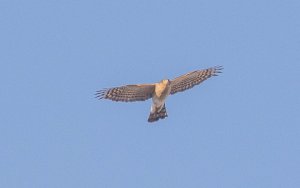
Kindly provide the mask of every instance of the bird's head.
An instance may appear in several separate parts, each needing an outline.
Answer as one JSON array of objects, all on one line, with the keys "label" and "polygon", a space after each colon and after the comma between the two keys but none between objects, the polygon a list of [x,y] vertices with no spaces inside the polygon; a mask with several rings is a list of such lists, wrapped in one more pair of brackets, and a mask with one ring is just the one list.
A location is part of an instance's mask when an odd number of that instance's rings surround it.
[{"label": "bird's head", "polygon": [[165,79],[160,82],[167,85],[169,85],[171,84],[171,81],[168,79]]}]

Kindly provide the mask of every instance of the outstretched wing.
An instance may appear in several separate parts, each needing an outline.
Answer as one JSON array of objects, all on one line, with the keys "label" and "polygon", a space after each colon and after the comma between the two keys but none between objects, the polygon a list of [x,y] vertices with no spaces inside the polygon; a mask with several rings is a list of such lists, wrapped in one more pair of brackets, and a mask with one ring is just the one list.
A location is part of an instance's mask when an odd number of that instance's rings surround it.
[{"label": "outstretched wing", "polygon": [[97,91],[96,93],[96,97],[100,99],[109,99],[115,101],[129,102],[138,101],[143,101],[148,99],[151,98],[155,89],[155,85],[153,84],[140,84],[136,85],[128,85],[112,88],[105,89]]},{"label": "outstretched wing", "polygon": [[223,70],[222,66],[217,66],[215,67],[209,68],[207,69],[194,71],[178,77],[173,80],[171,80],[171,93],[169,94],[175,94],[175,93],[184,91],[193,87],[199,84],[212,76],[217,76],[218,73],[221,73],[222,68]]}]

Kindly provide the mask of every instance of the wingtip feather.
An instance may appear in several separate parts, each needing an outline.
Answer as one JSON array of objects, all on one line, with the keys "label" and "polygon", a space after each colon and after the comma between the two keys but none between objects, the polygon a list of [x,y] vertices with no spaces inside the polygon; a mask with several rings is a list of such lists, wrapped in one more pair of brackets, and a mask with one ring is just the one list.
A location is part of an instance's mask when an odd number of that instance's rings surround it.
[{"label": "wingtip feather", "polygon": [[105,95],[107,91],[107,89],[104,89],[96,91],[95,95],[94,93],[96,99],[97,97],[100,101],[100,99],[104,99],[105,97]]},{"label": "wingtip feather", "polygon": [[222,73],[223,68],[224,70],[223,66],[216,66],[212,68],[214,72],[213,76],[218,76],[219,73]]}]

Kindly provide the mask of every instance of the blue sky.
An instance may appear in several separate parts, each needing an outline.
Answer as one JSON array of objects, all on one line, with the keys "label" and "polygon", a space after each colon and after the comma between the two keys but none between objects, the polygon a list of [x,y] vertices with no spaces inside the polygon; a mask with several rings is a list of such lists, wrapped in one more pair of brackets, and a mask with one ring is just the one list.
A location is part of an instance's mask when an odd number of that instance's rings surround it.
[{"label": "blue sky", "polygon": [[[300,187],[300,36],[300,2],[296,0],[278,1],[257,0],[249,1],[228,0],[174,1],[168,0],[88,1],[25,1],[1,0],[0,5],[0,42],[1,57],[0,82],[1,86],[0,99],[0,187],[10,188],[57,187],[75,188],[84,187],[174,187],[229,187],[281,187],[290,188]],[[186,92],[171,96],[167,101],[168,118],[151,125],[147,122],[151,101],[132,103],[119,103],[94,99],[94,92],[99,89],[127,84],[157,82],[164,78],[173,78],[193,70],[207,68],[216,65],[224,65],[223,73]]]}]

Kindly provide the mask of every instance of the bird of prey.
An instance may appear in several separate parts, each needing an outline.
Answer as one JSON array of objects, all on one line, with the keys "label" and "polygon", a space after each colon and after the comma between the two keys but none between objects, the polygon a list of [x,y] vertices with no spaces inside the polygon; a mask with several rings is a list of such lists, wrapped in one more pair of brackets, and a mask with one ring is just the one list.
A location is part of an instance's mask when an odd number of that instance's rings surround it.
[{"label": "bird of prey", "polygon": [[157,83],[148,84],[144,84],[126,85],[118,87],[103,89],[96,92],[96,98],[101,99],[108,99],[114,101],[129,102],[140,101],[144,101],[148,99],[152,98],[152,104],[148,122],[154,122],[164,118],[168,116],[166,111],[165,102],[167,97],[176,93],[184,91],[193,87],[199,84],[209,78],[213,76],[217,76],[221,71],[223,69],[222,66],[216,66],[206,69],[193,71],[186,74],[178,77],[172,80],[166,79],[162,80]]}]

